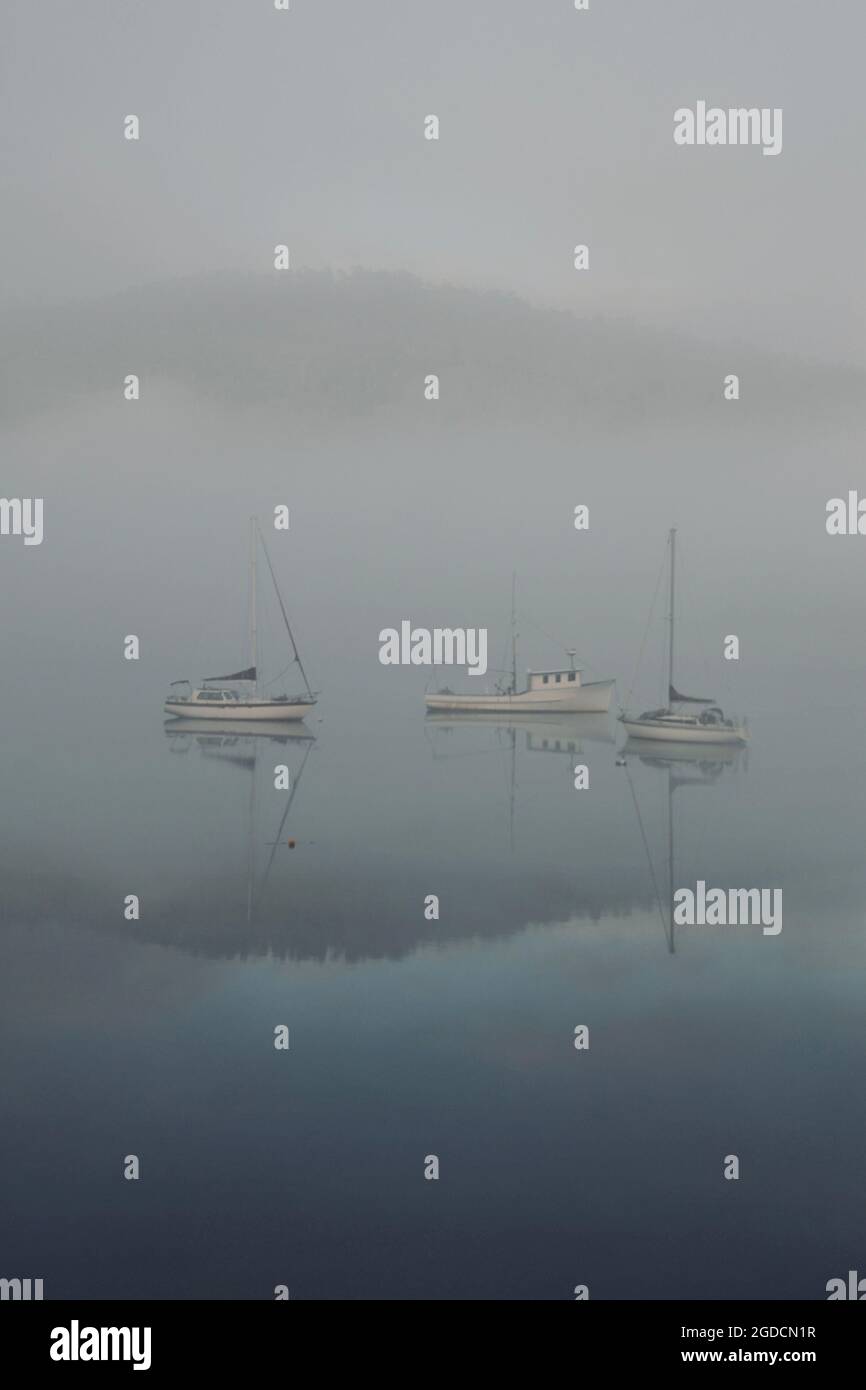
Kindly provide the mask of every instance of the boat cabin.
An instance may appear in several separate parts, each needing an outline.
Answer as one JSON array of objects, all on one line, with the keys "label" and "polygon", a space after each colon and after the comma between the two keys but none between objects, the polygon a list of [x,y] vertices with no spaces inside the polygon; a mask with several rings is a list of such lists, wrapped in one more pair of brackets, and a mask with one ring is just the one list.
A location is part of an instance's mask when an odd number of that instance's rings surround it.
[{"label": "boat cabin", "polygon": [[237,703],[239,697],[236,692],[224,689],[201,688],[192,690],[189,702],[218,704],[227,703]]},{"label": "boat cabin", "polygon": [[527,671],[528,690],[541,690],[556,686],[581,685],[581,668],[569,668],[565,669],[546,671]]},{"label": "boat cabin", "polygon": [[709,728],[717,727],[728,729],[735,727],[733,721],[725,717],[724,713],[719,706],[709,705],[698,712],[693,713],[679,708],[669,707],[648,711],[641,714],[636,722],[646,721],[652,723],[675,726]]}]

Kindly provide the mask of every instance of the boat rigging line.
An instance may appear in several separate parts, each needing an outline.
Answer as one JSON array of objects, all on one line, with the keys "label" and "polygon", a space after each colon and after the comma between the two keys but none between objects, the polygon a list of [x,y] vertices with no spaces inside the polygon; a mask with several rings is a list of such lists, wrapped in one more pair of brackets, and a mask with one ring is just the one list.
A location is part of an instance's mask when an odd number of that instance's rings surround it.
[{"label": "boat rigging line", "polygon": [[297,664],[305,684],[308,695],[313,698],[314,694],[300,658],[298,650],[285,607],[262,532],[256,520],[255,525],[275,590],[282,615],[294,654],[294,660]]},{"label": "boat rigging line", "polygon": [[271,852],[257,889],[251,887],[252,899],[252,907],[260,901],[269,877],[277,847],[282,844],[282,837],[286,822],[302,778],[307,760],[314,745],[314,741],[310,740],[307,745],[297,774],[293,781],[289,796],[281,818],[275,839],[271,844]]},{"label": "boat rigging line", "polygon": [[531,627],[566,654],[570,659],[571,667],[574,668],[576,659],[582,669],[592,674],[595,669],[591,664],[582,660],[575,649],[566,645],[547,631],[539,624],[524,610],[520,610],[519,617]]}]

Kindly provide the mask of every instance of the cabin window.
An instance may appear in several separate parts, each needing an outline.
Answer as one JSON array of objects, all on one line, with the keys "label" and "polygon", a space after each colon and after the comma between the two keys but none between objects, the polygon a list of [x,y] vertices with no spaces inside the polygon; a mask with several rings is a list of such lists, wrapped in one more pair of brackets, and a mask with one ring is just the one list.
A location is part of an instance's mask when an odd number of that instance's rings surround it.
[{"label": "cabin window", "polygon": [[547,675],[544,675],[542,678],[544,684],[547,684],[549,679]]},{"label": "cabin window", "polygon": [[568,673],[568,678],[569,682],[574,682],[576,679],[576,672],[573,671]]},{"label": "cabin window", "polygon": [[561,675],[557,673],[556,678],[556,683],[560,683],[561,681]]}]

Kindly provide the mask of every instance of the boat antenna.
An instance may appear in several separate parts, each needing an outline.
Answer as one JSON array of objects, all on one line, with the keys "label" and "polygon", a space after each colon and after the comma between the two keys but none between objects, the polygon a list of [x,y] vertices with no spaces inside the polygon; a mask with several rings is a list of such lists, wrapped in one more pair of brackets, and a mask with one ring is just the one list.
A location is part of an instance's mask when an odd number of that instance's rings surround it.
[{"label": "boat antenna", "polygon": [[265,542],[262,533],[256,522],[256,527],[272,580],[282,615],[292,647],[294,661],[297,663],[307,691],[311,698],[314,694],[301,661],[290,623]]}]

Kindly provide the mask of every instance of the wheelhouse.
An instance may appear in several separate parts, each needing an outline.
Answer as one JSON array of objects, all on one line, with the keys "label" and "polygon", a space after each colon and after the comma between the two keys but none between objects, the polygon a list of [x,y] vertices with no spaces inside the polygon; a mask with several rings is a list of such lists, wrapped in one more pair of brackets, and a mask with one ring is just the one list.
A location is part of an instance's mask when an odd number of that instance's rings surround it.
[{"label": "wheelhouse", "polygon": [[581,682],[581,667],[546,671],[527,671],[528,690],[549,690],[558,686],[567,688],[569,684],[580,686]]}]

